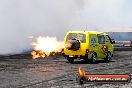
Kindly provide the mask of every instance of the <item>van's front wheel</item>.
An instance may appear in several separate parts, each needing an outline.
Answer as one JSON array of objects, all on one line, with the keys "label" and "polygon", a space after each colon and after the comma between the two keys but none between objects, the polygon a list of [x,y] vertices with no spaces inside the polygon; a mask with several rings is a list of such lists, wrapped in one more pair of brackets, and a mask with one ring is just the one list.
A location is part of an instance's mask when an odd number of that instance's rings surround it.
[{"label": "van's front wheel", "polygon": [[106,57],[105,60],[107,62],[111,61],[112,60],[112,56],[110,52],[108,52]]},{"label": "van's front wheel", "polygon": [[69,63],[73,63],[74,62],[74,58],[72,57],[67,57],[67,59]]}]

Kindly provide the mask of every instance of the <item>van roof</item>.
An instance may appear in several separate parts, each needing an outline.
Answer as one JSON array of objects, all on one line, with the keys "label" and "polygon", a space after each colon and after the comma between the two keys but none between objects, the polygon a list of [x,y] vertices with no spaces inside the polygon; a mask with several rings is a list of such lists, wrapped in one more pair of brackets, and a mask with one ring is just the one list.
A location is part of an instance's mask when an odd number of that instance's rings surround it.
[{"label": "van roof", "polygon": [[103,32],[91,31],[68,31],[68,33],[83,33],[96,34],[102,34],[107,35],[107,34]]}]

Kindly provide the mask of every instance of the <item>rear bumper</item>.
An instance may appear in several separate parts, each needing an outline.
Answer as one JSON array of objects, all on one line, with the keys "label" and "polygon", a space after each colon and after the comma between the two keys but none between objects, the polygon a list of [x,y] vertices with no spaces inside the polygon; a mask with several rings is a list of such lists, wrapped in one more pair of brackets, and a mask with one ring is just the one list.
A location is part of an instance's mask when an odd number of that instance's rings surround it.
[{"label": "rear bumper", "polygon": [[89,55],[67,55],[63,53],[62,55],[65,57],[69,57],[78,58],[82,58],[82,59],[86,57],[87,56]]}]

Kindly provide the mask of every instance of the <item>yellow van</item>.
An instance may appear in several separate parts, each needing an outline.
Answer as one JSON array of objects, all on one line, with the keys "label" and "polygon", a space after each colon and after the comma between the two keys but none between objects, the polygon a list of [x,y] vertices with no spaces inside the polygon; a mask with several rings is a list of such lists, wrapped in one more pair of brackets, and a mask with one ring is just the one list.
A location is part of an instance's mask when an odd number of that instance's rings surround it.
[{"label": "yellow van", "polygon": [[96,63],[96,60],[102,59],[108,62],[111,61],[113,54],[113,45],[111,44],[115,43],[108,34],[102,32],[86,31],[69,31],[64,38],[65,46],[64,51],[64,55],[70,63],[73,63],[74,61],[74,59],[79,58],[84,59],[82,60],[89,61],[89,59],[92,63]]}]

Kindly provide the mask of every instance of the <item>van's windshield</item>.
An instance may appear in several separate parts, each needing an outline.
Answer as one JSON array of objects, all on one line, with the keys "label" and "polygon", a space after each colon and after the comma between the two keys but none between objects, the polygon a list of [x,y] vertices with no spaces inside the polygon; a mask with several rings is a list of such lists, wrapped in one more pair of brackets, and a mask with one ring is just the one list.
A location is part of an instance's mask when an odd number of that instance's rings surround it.
[{"label": "van's windshield", "polygon": [[87,42],[86,41],[86,35],[81,33],[69,33],[67,37],[66,41],[69,40],[70,40],[74,39],[79,40],[83,43]]}]

